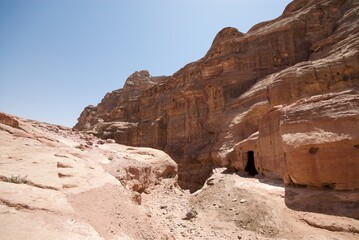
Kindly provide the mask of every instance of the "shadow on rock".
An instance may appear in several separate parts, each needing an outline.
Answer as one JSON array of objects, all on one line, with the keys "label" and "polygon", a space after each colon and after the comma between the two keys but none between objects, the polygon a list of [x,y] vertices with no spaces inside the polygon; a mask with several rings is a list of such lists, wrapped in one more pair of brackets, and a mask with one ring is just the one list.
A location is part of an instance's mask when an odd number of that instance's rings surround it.
[{"label": "shadow on rock", "polygon": [[287,207],[295,211],[310,212],[324,214],[328,215],[348,217],[358,220],[359,218],[359,190],[351,191],[338,191],[330,189],[319,189],[296,186],[285,186],[282,180],[265,177],[260,174],[253,176],[243,171],[232,171],[227,169],[222,172],[224,174],[232,174],[234,173],[241,177],[252,178],[256,178],[259,182],[276,187],[281,187],[285,188],[284,200]]},{"label": "shadow on rock", "polygon": [[331,215],[348,217],[350,218],[359,219],[359,191],[336,191],[332,190],[312,189],[307,188],[285,187],[285,203],[287,207],[293,210],[307,212],[311,212],[324,214]]}]

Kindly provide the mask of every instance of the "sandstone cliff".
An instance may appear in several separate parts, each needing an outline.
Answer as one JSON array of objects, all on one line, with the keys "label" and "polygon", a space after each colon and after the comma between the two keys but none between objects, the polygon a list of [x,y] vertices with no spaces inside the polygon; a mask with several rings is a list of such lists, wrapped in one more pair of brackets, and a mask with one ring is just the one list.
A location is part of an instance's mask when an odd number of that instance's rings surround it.
[{"label": "sandstone cliff", "polygon": [[234,28],[225,28],[217,34],[209,51],[202,59],[187,65],[171,76],[153,77],[146,71],[136,72],[128,78],[123,88],[107,94],[99,105],[86,107],[74,128],[92,133],[102,138],[113,138],[119,143],[128,145],[153,147],[163,150],[179,163],[179,185],[192,191],[199,188],[209,176],[214,166],[221,166],[247,171],[253,174],[257,172],[282,179],[288,184],[328,187],[336,189],[359,189],[359,71],[359,2],[354,0],[295,0],[287,6],[282,15],[276,19],[256,25],[245,34]]}]

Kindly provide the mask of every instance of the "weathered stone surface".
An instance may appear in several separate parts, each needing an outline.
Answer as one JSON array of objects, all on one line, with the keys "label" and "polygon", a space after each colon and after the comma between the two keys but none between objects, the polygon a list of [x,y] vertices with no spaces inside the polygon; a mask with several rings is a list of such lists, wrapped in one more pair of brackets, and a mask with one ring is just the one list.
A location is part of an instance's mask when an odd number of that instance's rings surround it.
[{"label": "weathered stone surface", "polygon": [[[162,229],[156,219],[149,223],[144,217],[146,213],[144,209],[139,209],[132,199],[132,190],[140,191],[156,184],[161,184],[164,177],[169,182],[175,182],[177,171],[177,165],[169,156],[160,150],[122,146],[113,143],[113,140],[103,141],[102,145],[94,144],[101,140],[91,135],[78,132],[65,127],[28,120],[6,114],[0,112],[0,223],[0,238],[15,239],[114,239],[122,238],[130,239],[140,239],[143,234],[152,239],[167,234],[168,230]],[[129,183],[137,181],[138,189],[126,189],[116,177],[120,174],[125,173],[130,168],[129,174],[138,173],[138,175],[128,176],[125,180]],[[135,217],[137,225],[132,222],[127,226],[119,226],[118,214],[122,215],[121,224]],[[81,217],[84,208],[87,215],[86,219]],[[146,175],[143,169],[149,169],[149,174]],[[111,231],[107,228],[112,223]],[[116,226],[116,232],[112,230]]]},{"label": "weathered stone surface", "polygon": [[112,151],[112,155],[109,156],[110,163],[106,165],[105,169],[119,180],[120,180],[123,185],[134,191],[141,193],[148,190],[149,187],[158,183],[163,178],[174,178],[177,174],[177,164],[165,153],[159,150],[148,148],[134,148],[116,144],[108,144],[100,147],[103,149],[107,149]]},{"label": "weathered stone surface", "polygon": [[[293,155],[283,154],[288,146],[279,132],[285,106],[313,96],[342,92],[344,100],[349,93],[344,90],[359,90],[359,17],[359,6],[356,1],[348,0],[296,0],[287,6],[282,16],[270,21],[258,24],[244,34],[233,28],[225,28],[217,34],[209,51],[202,59],[187,65],[171,76],[158,78],[149,76],[147,71],[138,72],[130,76],[123,89],[107,94],[98,107],[87,107],[80,117],[76,129],[89,131],[103,138],[111,138],[128,145],[152,147],[164,150],[179,164],[179,185],[192,191],[199,188],[210,174],[214,165],[244,169],[247,163],[247,152],[253,151],[256,166],[258,171],[265,174],[284,178],[286,182],[316,186],[330,184],[342,189],[359,187],[355,179],[342,179],[335,173],[335,182],[326,177],[320,177],[309,181],[305,176],[289,180],[286,176],[296,176],[286,168],[287,161],[310,161],[309,159],[300,157],[296,151],[292,151]],[[315,168],[314,172],[320,170],[319,165],[309,165],[305,168]],[[292,170],[301,175],[305,172],[297,167]],[[343,143],[335,142],[333,148],[341,148]],[[352,161],[348,158],[348,165],[358,168]],[[322,161],[327,156],[316,154]],[[338,110],[334,107],[331,114],[336,115]],[[326,168],[331,169],[330,165],[336,160],[331,160]],[[342,121],[328,118],[328,122]],[[351,125],[351,131],[356,131],[355,125]],[[264,147],[267,142],[274,147]],[[279,133],[271,140],[272,133]],[[315,176],[306,174],[309,179]],[[312,122],[313,128],[317,122]],[[340,128],[336,133],[340,135]]]},{"label": "weathered stone surface", "polygon": [[359,92],[346,92],[316,96],[301,100],[293,104],[282,109],[282,116],[280,122],[280,131],[283,143],[283,147],[286,163],[286,173],[291,181],[296,184],[323,187],[328,187],[338,189],[353,189],[359,187],[359,177],[357,173],[359,168]]},{"label": "weathered stone surface", "polygon": [[302,99],[288,106],[279,106],[263,116],[259,126],[259,134],[245,140],[236,145],[233,152],[234,157],[231,163],[231,167],[244,170],[248,160],[247,151],[254,151],[257,169],[259,172],[281,178],[287,183],[320,187],[328,187],[338,189],[354,189],[358,187],[359,177],[357,173],[359,166],[359,153],[358,149],[359,137],[357,129],[359,125],[359,92],[355,90],[318,95]]},{"label": "weathered stone surface", "polygon": [[10,127],[19,128],[19,123],[15,118],[15,117],[8,115],[4,113],[0,112],[0,123],[10,126]]}]

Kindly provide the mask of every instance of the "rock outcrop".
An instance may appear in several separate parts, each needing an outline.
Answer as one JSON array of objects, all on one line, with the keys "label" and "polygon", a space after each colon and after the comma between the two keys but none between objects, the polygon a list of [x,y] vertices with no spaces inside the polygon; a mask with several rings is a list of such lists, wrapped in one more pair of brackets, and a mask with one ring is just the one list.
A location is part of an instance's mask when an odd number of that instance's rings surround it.
[{"label": "rock outcrop", "polygon": [[186,66],[171,76],[163,77],[151,77],[147,71],[136,72],[128,78],[123,88],[107,94],[99,105],[86,107],[74,128],[92,133],[102,138],[111,138],[126,145],[152,147],[164,150],[179,164],[179,185],[192,191],[202,186],[214,166],[223,166],[244,171],[250,164],[260,173],[280,178],[289,184],[330,187],[337,189],[359,189],[359,156],[358,118],[359,114],[359,3],[353,0],[294,0],[277,19],[255,25],[245,35],[234,28],[225,28],[217,34],[209,51],[203,58]]},{"label": "rock outcrop", "polygon": [[6,125],[11,126],[9,127],[19,128],[19,122],[14,118],[9,115],[0,112],[0,123]]},{"label": "rock outcrop", "polygon": [[[112,144],[110,148],[113,153],[113,155],[118,157],[110,156],[111,162],[104,168],[110,173],[118,179],[125,186],[130,189],[139,193],[147,191],[149,187],[159,183],[162,178],[174,178],[177,174],[177,164],[165,153],[156,149],[146,148],[134,148],[116,144]],[[126,162],[122,160],[126,158]]]},{"label": "rock outcrop", "polygon": [[169,230],[162,227],[159,221],[148,217],[148,210],[140,206],[142,193],[150,194],[155,185],[164,184],[176,184],[177,164],[165,153],[156,149],[129,147],[102,140],[88,134],[84,134],[65,127],[24,119],[0,112],[0,223],[0,239],[157,239],[170,239],[171,234]]}]

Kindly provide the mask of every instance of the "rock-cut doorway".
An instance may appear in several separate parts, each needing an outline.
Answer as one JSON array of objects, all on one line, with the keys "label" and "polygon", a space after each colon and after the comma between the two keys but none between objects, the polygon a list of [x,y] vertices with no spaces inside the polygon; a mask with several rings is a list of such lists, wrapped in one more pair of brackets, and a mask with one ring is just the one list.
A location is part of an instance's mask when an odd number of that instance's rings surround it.
[{"label": "rock-cut doorway", "polygon": [[258,174],[258,171],[256,170],[254,158],[254,151],[248,151],[247,154],[247,164],[245,168],[245,171],[249,173],[252,176],[254,176]]}]

